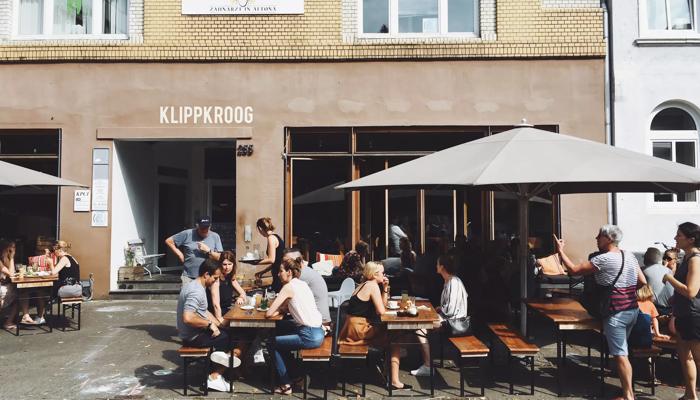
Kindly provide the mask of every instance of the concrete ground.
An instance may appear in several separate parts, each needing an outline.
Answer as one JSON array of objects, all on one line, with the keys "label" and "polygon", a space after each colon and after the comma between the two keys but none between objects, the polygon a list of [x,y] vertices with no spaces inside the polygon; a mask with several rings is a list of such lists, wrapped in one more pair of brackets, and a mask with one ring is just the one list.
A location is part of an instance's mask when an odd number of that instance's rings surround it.
[{"label": "concrete ground", "polygon": [[[64,332],[54,329],[53,333],[44,333],[38,329],[22,330],[20,338],[0,330],[0,398],[39,399],[169,399],[182,397],[182,364],[177,354],[179,343],[175,327],[175,300],[122,300],[118,301],[93,301],[84,304],[81,330]],[[586,348],[576,345],[590,339],[584,332],[570,337],[569,360],[562,383],[569,398],[595,398],[600,392],[596,372],[586,365]],[[534,396],[522,394],[517,397],[540,399],[555,399],[556,382],[552,363],[556,352],[551,326],[539,320],[531,333],[543,350],[536,360],[536,387]],[[666,355],[657,363],[657,375],[662,383],[657,388],[656,397],[648,395],[650,389],[637,384],[638,398],[653,399],[676,399],[682,394],[680,369],[677,361]],[[234,394],[210,392],[209,398],[248,398],[265,399],[273,397],[262,392],[267,386],[267,375],[264,368],[252,369],[248,377],[234,382]],[[487,369],[488,363],[482,364],[490,378],[486,386],[486,399],[513,399],[508,393],[506,359],[502,351],[496,349],[495,366]],[[417,350],[411,349],[402,361],[402,381],[414,385],[415,391],[394,391],[394,397],[429,398],[429,380],[422,378],[417,380],[406,372],[419,364]],[[455,398],[459,396],[459,372],[448,363],[448,368],[437,368],[435,398]],[[351,370],[345,366],[323,371],[312,371],[311,394],[321,396],[320,384],[325,380],[332,383],[334,374],[342,374],[354,382],[355,378]],[[367,398],[381,398],[387,395],[378,385],[379,373],[369,370],[371,383],[367,388]],[[529,377],[523,364],[515,365],[516,390],[529,391]],[[606,394],[610,398],[619,394],[619,381],[608,372],[606,380]],[[474,369],[467,374],[468,390],[478,394],[479,371]],[[190,373],[192,382],[203,377],[201,367],[192,367]],[[358,397],[359,385],[348,384],[348,397]],[[635,367],[642,379],[647,379],[643,364]],[[339,398],[341,393],[339,387],[328,394],[330,398]],[[192,387],[189,397],[197,397],[197,387]],[[302,398],[302,393],[295,393],[293,397]],[[598,352],[594,351],[594,367]]]}]

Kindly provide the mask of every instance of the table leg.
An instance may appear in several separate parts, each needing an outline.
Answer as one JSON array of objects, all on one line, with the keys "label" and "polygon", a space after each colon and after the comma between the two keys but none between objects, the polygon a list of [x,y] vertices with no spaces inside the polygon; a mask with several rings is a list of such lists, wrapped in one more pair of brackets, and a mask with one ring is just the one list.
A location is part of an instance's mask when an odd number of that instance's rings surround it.
[{"label": "table leg", "polygon": [[558,325],[556,331],[555,337],[556,335],[557,354],[556,363],[556,367],[557,395],[560,396],[562,395],[562,387],[561,382],[562,378],[562,374],[561,367],[562,369],[561,360],[562,351],[561,346],[561,332]]},{"label": "table leg", "polygon": [[430,352],[430,361],[430,389],[431,397],[435,396],[434,395],[434,367],[432,357],[432,352]]},{"label": "table leg", "polygon": [[231,334],[231,330],[228,330],[228,347],[230,352],[229,363],[229,381],[230,385],[229,389],[229,393],[233,393],[233,375],[234,377],[233,368],[233,360],[234,354],[233,335]]},{"label": "table leg", "polygon": [[275,338],[273,330],[272,337],[268,342],[268,350],[270,357],[270,393],[274,395],[275,385],[276,368],[275,345]]},{"label": "table leg", "polygon": [[389,343],[391,343],[387,347],[386,355],[385,357],[386,367],[385,374],[386,372],[387,388],[389,397],[393,396],[392,395],[391,369],[391,349],[392,345],[391,345],[393,337],[390,333],[389,337],[390,339]]}]

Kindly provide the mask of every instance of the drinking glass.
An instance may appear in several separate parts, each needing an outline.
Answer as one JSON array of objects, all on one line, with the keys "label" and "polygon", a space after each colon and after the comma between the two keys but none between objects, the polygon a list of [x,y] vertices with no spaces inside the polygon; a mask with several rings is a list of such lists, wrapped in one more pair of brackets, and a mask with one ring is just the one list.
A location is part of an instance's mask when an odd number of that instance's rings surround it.
[{"label": "drinking glass", "polygon": [[256,293],[255,296],[255,307],[258,308],[260,307],[262,300],[262,294],[258,293]]}]

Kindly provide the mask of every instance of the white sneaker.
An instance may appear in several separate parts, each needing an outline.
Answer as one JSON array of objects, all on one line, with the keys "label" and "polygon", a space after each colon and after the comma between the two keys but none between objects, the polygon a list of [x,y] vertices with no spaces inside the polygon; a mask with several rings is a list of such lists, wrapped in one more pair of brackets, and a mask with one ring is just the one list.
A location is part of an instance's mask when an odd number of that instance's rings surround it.
[{"label": "white sneaker", "polygon": [[228,382],[220,375],[215,379],[211,379],[211,377],[208,378],[207,385],[208,388],[214,390],[221,392],[228,392],[232,389],[232,385]]},{"label": "white sneaker", "polygon": [[418,369],[410,371],[411,375],[418,376],[429,376],[430,374],[430,367],[425,365],[421,365]]},{"label": "white sneaker", "polygon": [[39,317],[35,319],[34,322],[36,325],[41,325],[46,323],[46,322],[45,318],[41,317]]},{"label": "white sneaker", "polygon": [[[211,361],[226,367],[229,367],[230,354],[222,351],[214,351],[210,357]],[[233,356],[233,368],[238,368],[241,364],[241,360],[237,357]]]},{"label": "white sneaker", "polygon": [[265,362],[263,351],[262,349],[258,349],[254,354],[253,359],[255,364],[264,364]]}]

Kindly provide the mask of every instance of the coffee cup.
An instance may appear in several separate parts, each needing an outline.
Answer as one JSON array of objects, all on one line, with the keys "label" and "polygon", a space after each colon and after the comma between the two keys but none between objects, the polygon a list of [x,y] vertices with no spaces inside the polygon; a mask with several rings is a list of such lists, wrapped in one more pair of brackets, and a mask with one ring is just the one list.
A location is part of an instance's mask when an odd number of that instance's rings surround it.
[{"label": "coffee cup", "polygon": [[398,308],[398,302],[393,300],[389,300],[391,301],[388,301],[388,308],[394,309]]},{"label": "coffee cup", "polygon": [[413,316],[417,315],[418,313],[417,307],[413,306],[408,309],[408,313]]},{"label": "coffee cup", "polygon": [[256,301],[255,297],[249,296],[247,299],[248,305],[252,307],[255,307],[256,303]]}]

